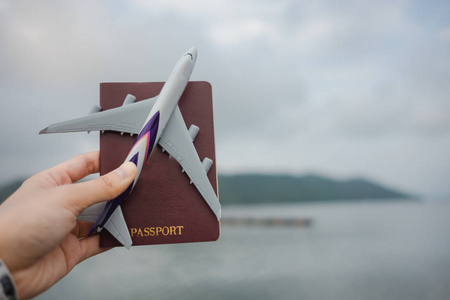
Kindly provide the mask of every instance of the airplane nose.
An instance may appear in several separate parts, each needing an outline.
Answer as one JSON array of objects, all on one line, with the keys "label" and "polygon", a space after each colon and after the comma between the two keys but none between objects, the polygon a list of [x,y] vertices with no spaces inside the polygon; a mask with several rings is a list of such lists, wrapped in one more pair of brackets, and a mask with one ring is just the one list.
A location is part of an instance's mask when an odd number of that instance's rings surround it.
[{"label": "airplane nose", "polygon": [[190,55],[193,61],[194,60],[195,62],[197,55],[197,49],[195,47],[191,47],[186,54],[186,55]]}]

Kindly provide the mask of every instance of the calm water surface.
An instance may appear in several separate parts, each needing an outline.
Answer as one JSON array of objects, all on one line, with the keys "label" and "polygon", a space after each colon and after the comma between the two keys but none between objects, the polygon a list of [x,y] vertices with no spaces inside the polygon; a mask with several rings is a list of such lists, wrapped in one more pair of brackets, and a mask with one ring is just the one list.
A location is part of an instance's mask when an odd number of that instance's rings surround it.
[{"label": "calm water surface", "polygon": [[134,247],[129,251],[122,249],[115,249],[86,261],[75,268],[73,272],[37,299],[347,299],[450,299],[450,202],[400,202],[376,202],[319,204],[224,207],[224,216],[277,217],[312,217],[313,225],[308,228],[284,227],[280,228],[223,226],[220,241],[213,243],[207,243]]}]

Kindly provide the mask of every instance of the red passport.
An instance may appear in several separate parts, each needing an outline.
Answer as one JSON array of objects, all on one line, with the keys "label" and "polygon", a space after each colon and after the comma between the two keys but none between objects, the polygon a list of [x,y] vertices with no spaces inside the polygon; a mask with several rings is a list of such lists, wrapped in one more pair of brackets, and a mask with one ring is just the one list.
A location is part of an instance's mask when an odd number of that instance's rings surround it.
[{"label": "red passport", "polygon": [[[133,241],[133,246],[144,245],[214,241],[218,239],[220,234],[220,224],[212,211],[194,185],[190,184],[190,179],[182,170],[181,166],[158,146],[153,151],[142,171],[139,180],[131,194],[121,205],[123,213]],[[206,157],[212,159],[214,163],[208,173],[208,179],[218,196],[214,133],[212,90],[211,85],[207,82],[189,82],[178,104],[188,129],[191,124],[197,125],[200,130],[194,142],[195,147],[201,160]],[[100,83],[100,106],[105,110],[121,106],[127,94],[133,94],[138,100],[142,100],[157,96],[165,83]],[[135,141],[136,135],[132,136],[115,132],[108,131],[100,135],[100,173],[105,174],[118,167],[123,162]],[[106,229],[102,230],[100,240],[101,247],[122,246]]]}]

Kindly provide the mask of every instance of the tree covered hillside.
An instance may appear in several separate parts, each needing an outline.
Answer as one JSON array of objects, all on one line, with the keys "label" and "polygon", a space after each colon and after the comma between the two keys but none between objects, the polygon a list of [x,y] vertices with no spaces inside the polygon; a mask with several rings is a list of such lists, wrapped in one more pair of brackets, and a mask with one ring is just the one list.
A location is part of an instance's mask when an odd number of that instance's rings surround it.
[{"label": "tree covered hillside", "polygon": [[343,181],[339,181],[315,175],[309,175],[297,177],[286,175],[277,175],[247,174],[245,175],[219,176],[219,190],[221,203],[228,204],[264,203],[285,202],[321,201],[336,200],[394,198],[407,198],[408,195],[386,188],[363,179],[355,179]]}]

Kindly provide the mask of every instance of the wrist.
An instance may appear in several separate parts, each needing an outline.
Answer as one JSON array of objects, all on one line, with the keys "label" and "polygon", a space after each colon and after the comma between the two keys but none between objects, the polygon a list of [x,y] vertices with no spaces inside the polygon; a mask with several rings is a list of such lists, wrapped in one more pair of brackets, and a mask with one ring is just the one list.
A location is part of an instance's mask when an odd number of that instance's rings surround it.
[{"label": "wrist", "polygon": [[14,280],[12,275],[7,267],[0,258],[0,299],[11,300],[16,300],[17,298],[17,292]]}]

